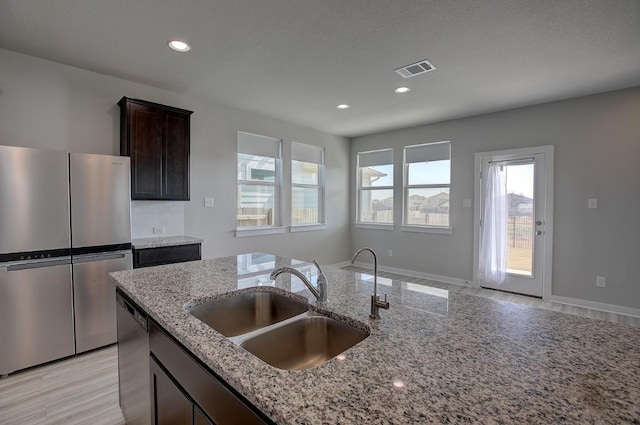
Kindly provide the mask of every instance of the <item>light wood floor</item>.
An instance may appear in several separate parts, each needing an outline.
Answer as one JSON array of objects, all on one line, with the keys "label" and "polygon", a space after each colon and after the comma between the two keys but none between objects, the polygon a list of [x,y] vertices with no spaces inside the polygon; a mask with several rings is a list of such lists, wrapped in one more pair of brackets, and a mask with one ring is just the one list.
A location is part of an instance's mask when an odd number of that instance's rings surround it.
[{"label": "light wood floor", "polygon": [[[125,425],[118,401],[117,366],[117,351],[115,345],[107,348],[69,359],[11,375],[4,379],[0,379],[0,425],[49,425],[53,424],[68,425]],[[632,317],[543,301],[539,299],[480,288],[473,288],[405,276],[380,271],[380,277],[427,285],[461,293],[528,305],[594,319],[606,320],[629,326],[640,327],[640,318]],[[347,265],[344,269],[355,272],[370,273],[368,269]]]},{"label": "light wood floor", "polygon": [[119,405],[118,396],[117,351],[116,345],[65,360],[10,375],[6,378],[0,380],[0,424],[5,425],[121,425],[125,424]]},{"label": "light wood floor", "polygon": [[[543,309],[550,310],[592,319],[603,320],[628,326],[640,328],[640,318],[579,307],[545,301],[536,298],[482,288],[477,288],[412,277],[381,271],[377,275],[390,279],[426,285],[464,294],[521,304]],[[371,274],[371,269],[348,265],[341,269],[354,272]]]}]

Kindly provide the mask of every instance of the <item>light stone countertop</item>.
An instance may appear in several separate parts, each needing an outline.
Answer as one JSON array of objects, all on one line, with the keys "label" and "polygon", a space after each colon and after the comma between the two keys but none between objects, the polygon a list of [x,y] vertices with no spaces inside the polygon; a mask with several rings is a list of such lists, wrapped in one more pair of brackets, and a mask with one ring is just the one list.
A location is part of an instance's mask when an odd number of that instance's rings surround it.
[{"label": "light stone countertop", "polygon": [[117,285],[188,349],[278,424],[355,424],[468,423],[497,424],[526,423],[613,424],[640,424],[640,329],[515,304],[455,293],[414,284],[379,278],[379,293],[389,293],[390,310],[381,310],[382,319],[376,322],[368,318],[370,297],[373,285],[371,276],[323,266],[329,283],[328,302],[321,308],[346,317],[370,328],[371,336],[344,353],[344,359],[335,358],[316,368],[300,371],[284,371],[268,365],[233,343],[185,311],[185,306],[240,291],[250,291],[258,285],[271,286],[277,290],[292,290],[306,297],[315,305],[315,299],[298,279],[284,274],[271,283],[268,272],[276,266],[289,265],[314,270],[308,263],[255,253],[212,260],[177,264],[112,273]]},{"label": "light stone countertop", "polygon": [[132,246],[136,249],[156,248],[160,247],[173,246],[185,245],[203,243],[202,239],[192,237],[183,235],[179,235],[177,236],[166,236],[146,238],[142,238],[132,239]]}]

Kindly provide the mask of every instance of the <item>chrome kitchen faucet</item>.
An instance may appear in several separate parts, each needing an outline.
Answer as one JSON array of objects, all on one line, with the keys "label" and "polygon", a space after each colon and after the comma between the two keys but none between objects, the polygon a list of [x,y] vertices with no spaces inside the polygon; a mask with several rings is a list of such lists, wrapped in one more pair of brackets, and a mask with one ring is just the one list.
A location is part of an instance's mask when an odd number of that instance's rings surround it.
[{"label": "chrome kitchen faucet", "polygon": [[273,280],[279,275],[283,273],[291,274],[297,276],[308,288],[316,298],[318,302],[327,302],[327,280],[321,268],[316,260],[311,260],[318,270],[317,285],[318,289],[316,289],[305,275],[298,270],[290,267],[281,267],[274,270],[270,275],[270,279]]}]

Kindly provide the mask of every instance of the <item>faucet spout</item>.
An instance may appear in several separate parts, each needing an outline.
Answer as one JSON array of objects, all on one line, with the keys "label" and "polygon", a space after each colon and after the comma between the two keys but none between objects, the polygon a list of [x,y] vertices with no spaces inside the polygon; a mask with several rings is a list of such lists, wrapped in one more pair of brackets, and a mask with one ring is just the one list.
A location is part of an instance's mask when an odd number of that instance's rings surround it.
[{"label": "faucet spout", "polygon": [[389,309],[389,302],[387,301],[387,297],[386,293],[384,301],[380,300],[377,291],[377,256],[374,250],[368,247],[365,247],[358,250],[352,257],[351,262],[353,264],[355,260],[362,252],[366,251],[370,252],[373,256],[374,260],[374,287],[373,294],[371,297],[371,311],[369,317],[373,319],[380,319],[381,317],[379,313],[380,308]]},{"label": "faucet spout", "polygon": [[317,286],[317,290],[305,275],[298,270],[290,267],[280,267],[274,270],[270,275],[270,279],[274,280],[281,274],[285,273],[294,275],[300,279],[303,282],[316,298],[318,302],[326,302],[327,300],[328,285],[327,280],[320,266],[316,260],[312,260],[318,271]]}]

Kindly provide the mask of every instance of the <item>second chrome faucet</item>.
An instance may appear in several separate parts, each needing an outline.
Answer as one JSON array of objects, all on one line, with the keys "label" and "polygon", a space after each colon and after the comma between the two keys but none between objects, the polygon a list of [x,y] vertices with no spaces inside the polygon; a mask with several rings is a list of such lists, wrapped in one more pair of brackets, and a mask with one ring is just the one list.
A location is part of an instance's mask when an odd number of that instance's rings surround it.
[{"label": "second chrome faucet", "polygon": [[369,317],[373,319],[380,319],[380,315],[379,310],[381,308],[385,309],[389,309],[389,302],[387,301],[387,297],[386,293],[384,301],[380,300],[377,291],[377,256],[374,250],[368,247],[366,247],[357,251],[353,256],[351,260],[352,264],[361,252],[365,251],[369,251],[373,255],[374,261],[374,292],[371,298],[371,311]]}]

